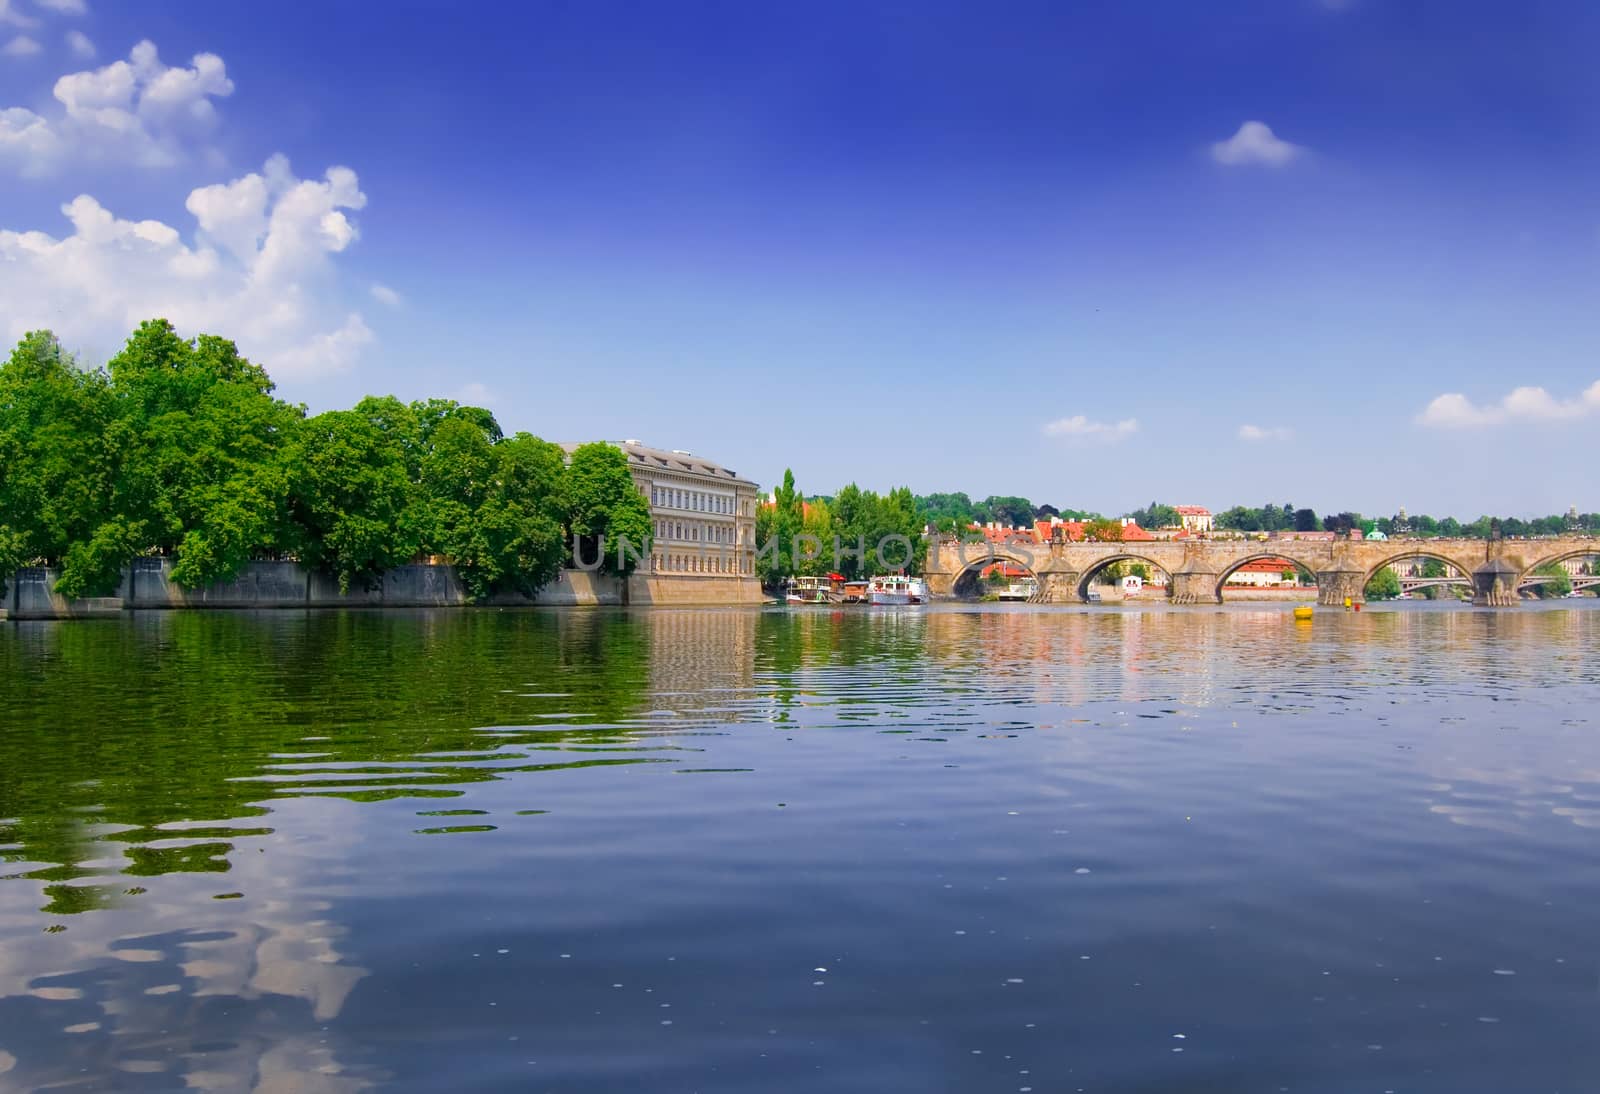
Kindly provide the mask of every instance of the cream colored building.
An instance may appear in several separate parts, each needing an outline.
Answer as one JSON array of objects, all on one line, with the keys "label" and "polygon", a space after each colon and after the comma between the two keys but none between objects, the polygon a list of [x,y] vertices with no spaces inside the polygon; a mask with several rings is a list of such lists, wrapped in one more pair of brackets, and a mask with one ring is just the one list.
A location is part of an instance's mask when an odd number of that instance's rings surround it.
[{"label": "cream colored building", "polygon": [[661,450],[631,439],[615,443],[627,455],[630,474],[650,506],[653,538],[650,553],[634,572],[632,602],[724,603],[761,601],[762,596],[755,568],[755,521],[758,492],[756,483],[715,462],[681,450]]},{"label": "cream colored building", "polygon": [[1203,506],[1179,505],[1174,507],[1179,517],[1183,529],[1191,534],[1205,534],[1211,532],[1213,527],[1213,514]]}]

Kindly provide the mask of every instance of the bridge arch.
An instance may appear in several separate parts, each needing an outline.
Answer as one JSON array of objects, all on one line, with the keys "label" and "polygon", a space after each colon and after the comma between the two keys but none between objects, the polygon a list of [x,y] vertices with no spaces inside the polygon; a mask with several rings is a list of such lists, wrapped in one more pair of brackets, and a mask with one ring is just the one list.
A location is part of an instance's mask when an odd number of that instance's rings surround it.
[{"label": "bridge arch", "polygon": [[1472,567],[1463,560],[1453,558],[1439,551],[1430,550],[1425,546],[1417,545],[1386,556],[1367,570],[1363,578],[1363,587],[1385,568],[1398,563],[1410,560],[1428,560],[1441,563],[1460,577],[1470,580],[1472,575]]},{"label": "bridge arch", "polygon": [[1309,576],[1315,583],[1317,572],[1316,568],[1297,558],[1280,550],[1262,550],[1233,561],[1218,576],[1215,592],[1219,603],[1224,597],[1224,591],[1230,577],[1244,566],[1252,562],[1268,560],[1288,562],[1293,565],[1299,574]]},{"label": "bridge arch", "polygon": [[1079,600],[1087,601],[1096,577],[1108,568],[1121,562],[1136,562],[1144,564],[1166,576],[1166,587],[1169,596],[1172,585],[1171,572],[1168,567],[1156,561],[1149,556],[1131,551],[1123,551],[1100,558],[1083,570],[1078,579],[1076,594]]},{"label": "bridge arch", "polygon": [[1600,559],[1600,541],[1584,549],[1570,550],[1539,559],[1524,570],[1518,577],[1519,584],[1530,577],[1535,575],[1540,568],[1554,564],[1560,564],[1577,558],[1591,558]]},{"label": "bridge arch", "polygon": [[1037,552],[1016,550],[1003,545],[970,544],[958,559],[959,568],[951,575],[950,594],[959,598],[971,598],[983,591],[978,587],[979,575],[993,565],[1006,565],[1026,571],[1038,585],[1042,585],[1039,575],[1040,561],[1049,561],[1048,547]]},{"label": "bridge arch", "polygon": [[[1576,559],[1586,558],[1594,560],[1595,564],[1591,566],[1591,574],[1600,574],[1600,541],[1583,548],[1563,551],[1537,560],[1519,574],[1515,586],[1519,594],[1532,589],[1542,596],[1542,591],[1538,591],[1539,582],[1532,580],[1540,576],[1537,572],[1543,567],[1560,564]],[[1585,582],[1584,588],[1593,587],[1591,583]]]}]

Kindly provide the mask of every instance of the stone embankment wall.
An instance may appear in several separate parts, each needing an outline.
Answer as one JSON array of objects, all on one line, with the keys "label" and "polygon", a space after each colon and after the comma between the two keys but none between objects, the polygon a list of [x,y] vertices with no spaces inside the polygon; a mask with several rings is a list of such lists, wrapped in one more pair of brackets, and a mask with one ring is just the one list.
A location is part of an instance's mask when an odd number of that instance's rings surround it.
[{"label": "stone embankment wall", "polygon": [[[126,610],[318,608],[325,607],[464,607],[471,603],[453,567],[425,564],[401,566],[386,573],[381,583],[371,588],[355,587],[341,593],[336,580],[289,562],[264,561],[247,564],[234,581],[185,591],[170,580],[171,560],[162,558],[136,559],[125,571],[115,597],[70,601],[55,592],[56,570],[29,567],[12,576],[0,605],[0,619],[59,619],[114,615]],[[507,596],[493,598],[491,606],[556,606],[746,604],[763,602],[759,584],[753,579],[663,577],[635,574],[625,584],[615,576],[566,569],[534,598]]]}]

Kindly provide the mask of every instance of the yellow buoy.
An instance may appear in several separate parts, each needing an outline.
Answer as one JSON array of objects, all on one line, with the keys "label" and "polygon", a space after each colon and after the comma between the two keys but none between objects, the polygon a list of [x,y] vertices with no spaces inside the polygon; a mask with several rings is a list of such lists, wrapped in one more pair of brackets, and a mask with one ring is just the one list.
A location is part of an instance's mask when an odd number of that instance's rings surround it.
[{"label": "yellow buoy", "polygon": [[1312,619],[1313,615],[1313,607],[1303,605],[1294,608],[1293,615],[1296,620],[1304,621]]}]

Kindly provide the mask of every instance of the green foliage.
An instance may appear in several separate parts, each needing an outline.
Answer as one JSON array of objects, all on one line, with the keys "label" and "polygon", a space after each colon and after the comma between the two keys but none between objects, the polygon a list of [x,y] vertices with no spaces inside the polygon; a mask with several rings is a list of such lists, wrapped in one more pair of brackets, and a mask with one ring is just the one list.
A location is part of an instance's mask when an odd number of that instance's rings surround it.
[{"label": "green foliage", "polygon": [[282,457],[303,421],[303,410],[272,398],[273,385],[263,369],[240,356],[233,342],[207,334],[185,342],[164,319],[143,323],[107,366],[119,417],[110,435],[118,456],[113,514],[130,529],[143,548],[174,555],[173,581],[191,588],[231,579],[243,564],[264,551],[282,550],[288,539],[288,476]]},{"label": "green foliage", "polygon": [[[1214,520],[1214,527],[1250,533],[1289,530],[1295,528],[1295,511],[1293,505],[1287,503],[1281,506],[1268,504],[1256,509],[1242,506],[1236,506],[1217,515]],[[1172,523],[1177,523],[1175,514]]]},{"label": "green foliage", "polygon": [[336,577],[343,591],[358,583],[370,586],[386,570],[409,561],[421,548],[420,488],[408,476],[403,432],[392,430],[362,411],[363,404],[354,410],[326,412],[306,421],[290,459],[289,509],[296,533],[295,552],[306,565]]},{"label": "green foliage", "polygon": [[582,560],[587,564],[603,551],[599,568],[605,573],[628,574],[637,566],[634,553],[643,551],[651,538],[649,505],[630,475],[625,452],[613,445],[598,442],[579,446],[573,451],[566,473],[567,525]]},{"label": "green foliage", "polygon": [[[783,485],[774,491],[774,503],[758,513],[757,534],[758,564],[764,583],[777,584],[792,574],[819,576],[836,570],[852,580],[887,571],[919,572],[928,547],[922,536],[925,517],[917,499],[904,486],[882,496],[851,483],[838,491],[830,501],[812,500],[801,507],[791,474],[786,473]],[[800,551],[793,550],[798,534]]]},{"label": "green foliage", "polygon": [[1396,598],[1400,595],[1401,589],[1399,579],[1390,567],[1384,566],[1366,584],[1364,594],[1367,600],[1383,600]]},{"label": "green foliage", "polygon": [[475,599],[503,590],[531,594],[556,575],[565,557],[564,525],[573,523],[592,535],[627,536],[641,551],[649,535],[648,507],[633,485],[621,452],[609,446],[589,446],[577,462],[578,502],[569,509],[568,476],[560,449],[523,433],[506,439],[490,411],[437,399],[407,404],[391,397],[363,399],[354,409],[315,416],[275,398],[268,373],[241,356],[232,341],[208,335],[185,341],[164,319],[141,325],[104,370],[82,370],[47,331],[25,336],[0,371],[0,575],[34,560],[61,567],[56,590],[69,597],[110,594],[129,558],[150,553],[173,557],[172,581],[189,589],[232,579],[251,558],[289,556],[338,579],[341,588],[377,582],[384,571],[430,552],[450,558]]},{"label": "green foliage", "polygon": [[[1135,510],[1126,515],[1142,528],[1149,529],[1158,529],[1178,526],[1181,522],[1179,515],[1173,506],[1152,501],[1147,508]],[[1222,517],[1217,517],[1218,526],[1228,526],[1222,524]]]},{"label": "green foliage", "polygon": [[[116,408],[105,372],[81,370],[48,331],[27,333],[0,370],[0,521],[5,529],[5,556],[19,564],[33,559],[59,564],[79,544],[63,576],[67,588],[98,594],[110,592],[117,582],[114,574],[108,583],[95,551],[87,547],[113,507],[112,497],[119,461],[114,435]],[[100,549],[115,535],[110,532],[100,537]]]},{"label": "green foliage", "polygon": [[792,469],[786,469],[781,484],[773,491],[773,502],[758,509],[756,524],[757,572],[764,586],[777,587],[799,571],[800,561],[795,558],[795,538],[802,530],[805,505],[796,487]]},{"label": "green foliage", "polygon": [[1035,508],[1028,499],[1017,496],[990,496],[981,503],[981,507],[988,515],[987,519],[997,522],[1006,527],[1021,527],[1031,525],[1034,520]]},{"label": "green foliage", "polygon": [[1107,519],[1097,519],[1089,522],[1085,530],[1085,536],[1087,540],[1094,542],[1121,542],[1123,538],[1123,527],[1119,521]]},{"label": "green foliage", "polygon": [[433,507],[433,546],[451,560],[469,594],[479,602],[501,591],[531,596],[558,574],[565,557],[563,526],[565,503],[563,455],[559,447],[522,432],[501,441],[498,426],[471,415],[457,415],[440,424],[432,435],[433,447],[424,464],[424,487]]},{"label": "green foliage", "polygon": [[919,527],[929,525],[946,534],[958,534],[975,524],[995,522],[1007,527],[1029,527],[1037,519],[1059,516],[1069,519],[1083,519],[1087,514],[1046,505],[1034,506],[1029,499],[1018,496],[990,496],[979,502],[974,502],[967,494],[957,492],[913,497],[913,507],[918,517]]},{"label": "green foliage", "polygon": [[1541,598],[1558,598],[1567,596],[1572,590],[1573,584],[1570,576],[1562,565],[1555,563],[1549,563],[1536,568],[1534,574],[1541,576],[1545,576],[1549,579],[1532,587],[1537,595]]}]

